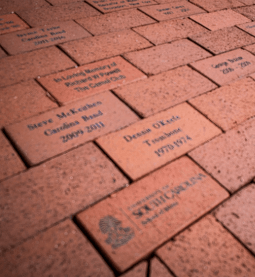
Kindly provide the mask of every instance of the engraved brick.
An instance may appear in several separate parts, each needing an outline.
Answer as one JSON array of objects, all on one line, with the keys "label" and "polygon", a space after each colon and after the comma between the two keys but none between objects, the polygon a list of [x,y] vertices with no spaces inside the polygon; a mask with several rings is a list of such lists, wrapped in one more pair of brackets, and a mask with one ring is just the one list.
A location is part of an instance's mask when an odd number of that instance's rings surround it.
[{"label": "engraved brick", "polygon": [[212,1],[204,0],[191,0],[189,1],[197,5],[210,12],[220,10],[232,8],[243,6],[243,4],[241,0],[240,1],[236,0],[216,0]]},{"label": "engraved brick", "polygon": [[120,57],[115,57],[83,66],[73,69],[41,78],[37,80],[61,103],[65,103],[90,96],[93,94],[107,90],[142,79],[147,78],[144,74]]},{"label": "engraved brick", "polygon": [[71,20],[66,22],[62,22],[58,24],[49,25],[38,28],[30,28],[29,30],[25,30],[9,34],[4,35],[0,37],[0,43],[5,50],[10,54],[14,55],[20,53],[30,51],[35,49],[42,48],[57,44],[68,41],[82,38],[92,36],[80,26]]},{"label": "engraved brick", "polygon": [[184,66],[170,71],[164,72],[160,74],[138,82],[114,89],[115,93],[127,103],[143,117],[147,117],[158,112],[176,105],[198,95],[218,87],[201,75],[187,66]]},{"label": "engraved brick", "polygon": [[255,109],[254,111],[255,101],[254,96],[255,86],[255,82],[249,78],[245,78],[229,85],[220,88],[216,90],[198,97],[189,101],[194,106],[204,114],[212,121],[226,131],[226,130],[230,129],[243,122],[249,118],[255,115]]},{"label": "engraved brick", "polygon": [[215,54],[219,54],[231,50],[245,46],[250,44],[255,43],[255,38],[243,31],[235,27],[229,27],[231,28],[226,28],[218,30],[205,34],[194,36],[191,37],[191,39],[211,52]]},{"label": "engraved brick", "polygon": [[138,9],[142,10],[145,13],[149,15],[159,21],[160,21],[183,17],[187,17],[194,14],[204,13],[205,11],[198,7],[186,1],[178,1],[178,2],[162,4],[149,6],[150,7],[143,7]]},{"label": "engraved brick", "polygon": [[102,137],[97,140],[99,144],[126,173],[134,180],[165,164],[186,153],[195,147],[221,133],[221,131],[217,128],[194,109],[186,103],[180,105],[148,118],[134,124],[122,130]]},{"label": "engraved brick", "polygon": [[254,21],[255,19],[255,5],[251,6],[243,7],[235,9],[235,11]]},{"label": "engraved brick", "polygon": [[[228,196],[228,193],[213,180],[187,157],[183,157],[153,173],[112,196],[81,213],[77,217],[79,221],[89,233],[119,271],[123,271],[149,254],[157,247],[205,213],[207,212]],[[116,226],[115,231],[111,231],[110,226]]]},{"label": "engraved brick", "polygon": [[250,20],[246,17],[245,17],[238,13],[232,10],[223,10],[221,11],[215,12],[198,15],[191,16],[190,18],[204,26],[209,29],[213,31],[224,28],[233,26],[239,24],[250,22]]},{"label": "engraved brick", "polygon": [[0,133],[0,180],[2,180],[13,175],[18,173],[26,169],[26,168],[20,158],[15,151],[9,142],[3,134],[1,131]]},{"label": "engraved brick", "polygon": [[82,276],[87,277],[91,276],[96,277],[113,277],[114,275],[91,244],[81,233],[75,225],[68,219],[49,229],[35,237],[29,240],[10,251],[0,258],[0,269],[3,276],[70,276]]},{"label": "engraved brick", "polygon": [[61,108],[55,109],[12,125],[7,126],[6,130],[21,153],[30,165],[34,165],[86,142],[90,141],[98,137],[126,126],[138,120],[137,116],[119,100],[109,92],[105,92],[77,102],[74,102]]},{"label": "engraved brick", "polygon": [[1,214],[0,228],[1,232],[1,237],[0,250],[3,251],[12,246],[19,244],[24,240],[34,235],[39,231],[43,230],[83,209],[113,192],[125,186],[128,182],[118,170],[114,166],[91,142],[85,145],[47,162],[9,179],[1,183],[1,204],[4,209]]},{"label": "engraved brick", "polygon": [[188,40],[184,39],[182,40],[176,41],[169,44],[165,44],[154,47],[151,48],[125,54],[124,57],[147,74],[157,74],[161,72],[169,70],[179,66],[187,64],[194,61],[206,58],[212,55],[206,51],[195,44]]},{"label": "engraved brick", "polygon": [[156,252],[159,256],[175,274],[177,276],[225,276],[238,277],[242,276],[249,277],[253,277],[255,270],[255,261],[253,256],[235,239],[211,216],[207,216],[191,227],[176,237],[175,240],[168,243]]},{"label": "engraved brick", "polygon": [[2,35],[8,33],[13,32],[24,29],[29,28],[29,26],[15,14],[6,14],[8,15],[4,15],[0,16],[0,35]]},{"label": "engraved brick", "polygon": [[41,7],[40,9],[28,10],[24,10],[17,12],[21,17],[33,27],[39,27],[43,25],[47,25],[54,24],[59,21],[66,21],[70,20],[75,19],[100,15],[100,13],[89,5],[83,2],[79,2],[75,3],[70,3],[57,6]]},{"label": "engraved brick", "polygon": [[173,276],[163,264],[155,257],[150,261],[150,277],[173,277]]},{"label": "engraved brick", "polygon": [[130,270],[126,273],[119,276],[121,277],[146,277],[147,275],[147,269],[148,265],[147,262],[143,262],[141,263],[133,268],[133,269]]},{"label": "engraved brick", "polygon": [[143,36],[156,45],[188,37],[197,34],[208,32],[208,30],[197,24],[189,19],[185,18],[187,19],[176,19],[168,21],[164,21],[159,23],[153,24],[151,24],[147,26],[143,26],[135,28],[133,29],[137,32]]},{"label": "engraved brick", "polygon": [[230,52],[225,53],[203,60],[192,63],[191,65],[197,70],[208,77],[215,82],[220,85],[224,85],[229,83],[233,81],[246,76],[255,71],[255,56],[246,51],[241,49],[237,49]]},{"label": "engraved brick", "polygon": [[36,50],[31,52],[25,53],[15,56],[8,57],[1,59],[0,76],[3,76],[0,81],[0,87],[11,85],[17,83],[21,81],[25,81],[38,76],[42,76],[53,73],[70,68],[75,66],[75,63],[64,54],[58,49],[53,46],[49,48],[45,49]]},{"label": "engraved brick", "polygon": [[148,5],[157,4],[155,1],[151,0],[131,0],[133,1],[125,0],[115,0],[117,1],[109,0],[99,0],[101,1],[93,0],[88,0],[86,1],[99,10],[104,13],[107,13],[125,9],[128,9],[135,8]]},{"label": "engraved brick", "polygon": [[255,167],[254,148],[254,143],[255,119],[251,119],[224,134],[216,138],[192,151],[189,155],[201,165],[208,172],[225,187],[232,192],[236,191],[238,189],[250,181],[254,178]]},{"label": "engraved brick", "polygon": [[255,236],[254,238],[255,223],[254,219],[255,209],[254,202],[255,204],[255,185],[252,184],[240,191],[219,207],[216,211],[216,218],[226,226],[226,228],[242,241],[248,249],[249,248],[255,255]]},{"label": "engraved brick", "polygon": [[252,35],[255,36],[255,23],[253,22],[248,22],[250,23],[246,23],[244,24],[238,25],[239,28]]},{"label": "engraved brick", "polygon": [[0,128],[7,125],[20,121],[51,109],[57,107],[57,104],[50,100],[46,95],[45,91],[34,81],[30,80],[31,81],[24,82],[14,85],[3,88],[0,91]]},{"label": "engraved brick", "polygon": [[152,46],[152,44],[142,37],[131,30],[125,30],[120,32],[116,32],[104,35],[78,40],[79,41],[68,42],[61,45],[61,48],[67,53],[76,61],[80,64],[84,64],[89,63],[125,53],[126,52],[134,51]]},{"label": "engraved brick", "polygon": [[7,56],[7,55],[0,47],[0,58],[3,58]]},{"label": "engraved brick", "polygon": [[83,2],[83,0],[47,0],[48,2],[54,6],[63,5],[63,4],[72,3],[79,2]]},{"label": "engraved brick", "polygon": [[128,29],[134,27],[154,23],[155,21],[143,13],[135,9],[130,10],[125,10],[108,14],[87,18],[80,19],[76,20],[77,22],[87,30],[94,35],[98,35],[105,34],[112,32],[116,32],[124,29]]}]

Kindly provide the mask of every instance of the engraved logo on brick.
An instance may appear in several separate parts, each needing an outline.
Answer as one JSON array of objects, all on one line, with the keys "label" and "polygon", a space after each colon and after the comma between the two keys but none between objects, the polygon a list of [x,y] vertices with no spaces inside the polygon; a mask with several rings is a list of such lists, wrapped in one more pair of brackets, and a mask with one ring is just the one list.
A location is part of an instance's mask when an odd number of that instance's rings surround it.
[{"label": "engraved logo on brick", "polygon": [[99,227],[102,233],[104,234],[108,234],[108,238],[105,241],[106,243],[111,245],[113,249],[115,249],[119,247],[124,245],[134,237],[134,231],[129,227],[122,228],[122,222],[112,216],[105,216],[104,218],[100,219],[99,223]]}]

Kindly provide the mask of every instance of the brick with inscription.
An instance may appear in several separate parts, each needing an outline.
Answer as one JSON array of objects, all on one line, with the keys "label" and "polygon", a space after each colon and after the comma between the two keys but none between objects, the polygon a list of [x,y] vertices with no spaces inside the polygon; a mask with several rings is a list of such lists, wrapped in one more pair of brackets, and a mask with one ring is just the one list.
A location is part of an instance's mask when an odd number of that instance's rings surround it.
[{"label": "brick with inscription", "polygon": [[114,133],[109,134],[98,139],[97,142],[112,159],[134,180],[167,163],[186,153],[192,149],[221,133],[221,131],[194,109],[186,103],[177,106],[138,122],[124,129]]},{"label": "brick with inscription", "polygon": [[63,4],[72,3],[79,2],[83,2],[83,0],[47,0],[47,2],[48,2],[54,6],[63,5]]},{"label": "brick with inscription", "polygon": [[29,26],[15,14],[6,14],[8,15],[4,15],[0,16],[0,35],[6,34],[7,33],[14,32],[20,30],[29,28]]},{"label": "brick with inscription", "polygon": [[[151,174],[112,196],[81,213],[77,217],[78,221],[89,233],[119,271],[123,271],[149,254],[157,247],[167,240],[225,199],[229,194],[186,156],[172,163]],[[110,226],[115,226],[113,231]]]},{"label": "brick with inscription", "polygon": [[205,34],[201,34],[193,36],[190,38],[198,44],[202,46],[214,54],[218,54],[249,45],[253,43],[255,43],[255,38],[245,32],[241,30],[236,27],[229,27],[231,28],[226,28],[218,30]]},{"label": "brick with inscription", "polygon": [[58,24],[48,25],[38,28],[30,28],[30,29],[4,35],[0,37],[0,44],[8,53],[13,55],[24,52],[27,52],[35,49],[42,48],[61,43],[68,41],[79,39],[91,36],[87,31],[73,21],[69,21],[65,22],[61,22]]},{"label": "brick with inscription", "polygon": [[19,150],[24,159],[31,165],[37,164],[56,155],[60,154],[83,143],[90,141],[98,137],[126,126],[138,120],[138,117],[126,106],[119,100],[109,92],[104,92],[77,102],[73,102],[61,108],[55,109],[12,125],[7,126],[5,129]]},{"label": "brick with inscription", "polygon": [[80,64],[85,64],[119,55],[124,53],[133,51],[145,48],[152,46],[150,42],[131,30],[123,30],[125,31],[116,32],[108,34],[79,40],[71,42],[67,42],[61,45],[61,48],[73,58],[77,62]]},{"label": "brick with inscription", "polygon": [[183,17],[187,17],[194,14],[204,13],[205,11],[202,9],[186,1],[178,1],[178,2],[162,4],[149,6],[150,7],[146,7],[138,8],[155,19],[159,21],[167,20],[172,19]]},{"label": "brick with inscription", "polygon": [[248,119],[249,118],[255,115],[255,109],[254,111],[255,103],[254,93],[255,89],[255,82],[250,78],[246,78],[235,82],[223,87],[217,89],[211,92],[190,100],[189,101],[193,106],[204,114],[212,121],[222,128],[225,131],[232,128]]},{"label": "brick with inscription", "polygon": [[29,277],[36,276],[52,276],[56,277],[65,276],[82,276],[87,277],[91,276],[96,277],[113,277],[114,275],[102,258],[96,251],[92,245],[84,236],[71,220],[68,219],[43,232],[0,257],[0,268],[2,276],[25,276]]},{"label": "brick with inscription", "polygon": [[120,57],[115,57],[83,66],[59,73],[40,78],[38,81],[61,103],[67,103],[79,99],[87,97],[99,92],[107,90],[139,80],[147,77],[144,74]]},{"label": "brick with inscription", "polygon": [[104,13],[107,13],[121,10],[126,9],[136,8],[138,7],[156,4],[158,3],[152,0],[107,0],[99,0],[101,1],[93,0],[88,0],[86,1],[99,10]]},{"label": "brick with inscription", "polygon": [[7,55],[2,49],[1,47],[0,50],[0,58],[3,58],[7,56]]},{"label": "brick with inscription", "polygon": [[19,82],[28,80],[36,77],[54,73],[63,70],[74,67],[76,64],[61,51],[54,46],[45,49],[41,49],[21,54],[14,56],[9,56],[2,59],[1,58],[0,76],[3,76],[0,80],[0,87],[8,86]]},{"label": "brick with inscription", "polygon": [[250,53],[242,49],[238,49],[225,53],[203,60],[192,63],[191,65],[197,70],[208,77],[215,82],[220,85],[224,85],[229,83],[233,81],[246,76],[255,71],[255,57]]},{"label": "brick with inscription", "polygon": [[255,223],[254,219],[255,209],[254,202],[255,204],[255,184],[252,184],[247,187],[243,189],[233,196],[218,208],[215,213],[216,218],[231,232],[248,248],[255,254],[255,236],[254,238]]},{"label": "brick with inscription", "polygon": [[120,275],[120,277],[146,277],[147,275],[148,263],[144,261],[145,262],[142,262],[138,265],[136,266],[132,269],[127,272],[127,273]]},{"label": "brick with inscription", "polygon": [[150,273],[149,277],[173,277],[173,276],[168,270],[158,259],[159,258],[154,257],[150,262]]},{"label": "brick with inscription", "polygon": [[255,136],[254,137],[255,129],[255,118],[248,120],[242,124],[199,147],[188,154],[203,167],[208,172],[225,187],[232,192],[233,192],[252,180],[254,178],[255,166],[254,150]]},{"label": "brick with inscription", "polygon": [[250,20],[246,17],[245,17],[238,13],[232,10],[223,10],[221,11],[191,16],[190,18],[209,29],[210,30],[214,31],[220,29],[233,26],[239,24],[250,22]]},{"label": "brick with inscription", "polygon": [[153,19],[141,12],[135,9],[130,10],[125,10],[108,14],[75,20],[78,23],[91,33],[94,35],[98,35],[105,34],[131,28],[137,26],[150,24],[156,22]]},{"label": "brick with inscription", "polygon": [[75,19],[100,15],[100,12],[99,12],[86,3],[82,2],[75,3],[69,3],[58,6],[54,6],[42,7],[39,9],[31,9],[18,11],[18,15],[19,15],[29,24],[33,27],[39,27],[45,25],[55,24],[60,21],[66,21],[70,20]]},{"label": "brick with inscription", "polygon": [[252,20],[253,22],[255,19],[255,5],[251,5],[253,6],[248,6],[235,9],[235,11]]},{"label": "brick with inscription", "polygon": [[7,139],[1,131],[0,134],[0,180],[2,180],[13,175],[18,173],[26,169],[25,165],[23,163],[20,158],[15,151],[8,140]]},{"label": "brick with inscription", "polygon": [[187,39],[175,41],[170,44],[165,44],[146,49],[139,51],[124,54],[124,57],[140,69],[147,74],[157,74],[161,72],[169,70],[179,66],[187,64],[211,56],[211,54]]},{"label": "brick with inscription", "polygon": [[143,117],[147,117],[158,112],[176,105],[198,95],[218,87],[206,78],[190,68],[186,66],[179,68],[156,75],[144,80],[114,89],[114,91],[123,101],[127,103]]},{"label": "brick with inscription", "polygon": [[82,210],[117,190],[126,186],[128,182],[116,168],[95,145],[89,143],[76,149],[22,173],[5,181],[1,182],[1,189],[0,193],[1,201],[1,205],[5,207],[1,214],[0,228],[1,234],[0,250],[4,251],[11,247],[15,246],[28,238],[62,220]]},{"label": "brick with inscription", "polygon": [[184,38],[186,38],[192,35],[208,32],[208,30],[198,24],[197,24],[189,19],[185,18],[186,19],[174,19],[174,20],[159,22],[161,23],[152,24],[145,26],[134,28],[135,31],[143,36],[156,45]]},{"label": "brick with inscription", "polygon": [[157,251],[157,254],[172,271],[177,276],[210,276],[253,277],[255,270],[255,259],[227,230],[223,228],[221,224],[216,221],[210,214],[177,236],[174,240],[169,242]]},{"label": "brick with inscription", "polygon": [[220,10],[233,8],[243,6],[243,4],[241,0],[215,0],[211,1],[205,0],[190,0],[190,2],[195,3],[193,4],[197,5],[210,12]]},{"label": "brick with inscription", "polygon": [[246,23],[244,24],[238,25],[239,28],[252,35],[255,36],[255,23],[253,22],[248,22],[250,23]]}]

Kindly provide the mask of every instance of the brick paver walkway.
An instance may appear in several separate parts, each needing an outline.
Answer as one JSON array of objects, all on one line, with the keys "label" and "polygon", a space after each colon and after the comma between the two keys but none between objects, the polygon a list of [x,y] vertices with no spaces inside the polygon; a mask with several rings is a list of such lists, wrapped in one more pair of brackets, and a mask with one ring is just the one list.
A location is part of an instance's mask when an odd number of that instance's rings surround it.
[{"label": "brick paver walkway", "polygon": [[75,276],[176,277],[255,277],[255,32],[255,0],[45,0],[0,0],[0,200],[0,276],[7,277]]}]

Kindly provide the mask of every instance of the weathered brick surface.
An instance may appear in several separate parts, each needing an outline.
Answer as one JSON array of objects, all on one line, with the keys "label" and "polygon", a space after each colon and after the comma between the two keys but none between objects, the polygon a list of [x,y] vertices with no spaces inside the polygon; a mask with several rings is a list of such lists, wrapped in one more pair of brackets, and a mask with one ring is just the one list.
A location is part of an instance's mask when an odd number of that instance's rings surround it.
[{"label": "weathered brick surface", "polygon": [[147,74],[155,74],[172,69],[176,67],[190,63],[194,61],[203,59],[211,56],[211,54],[187,39],[176,41],[169,44],[165,44],[154,47],[151,48],[125,54],[124,57]]},{"label": "weathered brick surface", "polygon": [[173,276],[163,264],[155,257],[150,261],[150,277],[173,277]]},{"label": "weathered brick surface", "polygon": [[197,34],[208,32],[208,30],[197,24],[189,19],[185,18],[186,19],[176,19],[162,22],[145,26],[134,28],[134,30],[143,36],[156,45],[165,43],[184,38]]},{"label": "weathered brick surface", "polygon": [[255,270],[255,261],[253,256],[236,240],[211,216],[207,216],[176,237],[175,240],[168,243],[156,252],[160,257],[178,277],[191,276],[225,276],[238,277],[242,276],[249,277],[253,277]]},{"label": "weathered brick surface", "polygon": [[48,2],[54,6],[56,6],[66,4],[71,2],[72,3],[79,2],[83,2],[83,0],[47,0]]},{"label": "weathered brick surface", "polygon": [[18,11],[18,15],[19,15],[29,24],[33,27],[39,27],[43,25],[47,25],[54,24],[59,21],[66,21],[70,20],[75,19],[100,15],[100,13],[89,5],[83,2],[78,2],[76,3],[71,3],[65,4],[58,6],[53,6],[43,7],[39,9],[35,9],[31,10],[32,9]]},{"label": "weathered brick surface", "polygon": [[214,11],[219,10],[227,9],[236,7],[243,6],[243,4],[241,0],[216,0],[212,1],[204,0],[191,0],[189,1],[197,5],[210,12]]},{"label": "weathered brick surface", "polygon": [[58,24],[49,25],[38,28],[32,28],[25,30],[0,36],[0,43],[3,48],[10,54],[14,55],[16,54],[50,46],[68,41],[79,39],[92,36],[80,26],[71,20],[66,22],[61,22]]},{"label": "weathered brick surface", "polygon": [[255,0],[240,0],[241,3],[242,1],[242,3],[247,5],[251,5],[255,4]]},{"label": "weathered brick surface", "polygon": [[254,21],[255,19],[255,5],[251,6],[249,6],[235,9],[235,11]]},{"label": "weathered brick surface", "polygon": [[7,56],[7,55],[0,47],[0,58],[3,58]]},{"label": "weathered brick surface", "polygon": [[2,180],[13,175],[18,173],[26,169],[25,165],[23,163],[20,158],[15,151],[8,140],[6,138],[2,132],[0,132],[0,180]]},{"label": "weathered brick surface", "polygon": [[202,25],[209,29],[213,31],[224,28],[233,26],[239,24],[250,22],[248,18],[243,16],[237,12],[236,12],[232,10],[223,10],[221,11],[196,15],[189,17],[191,18]]},{"label": "weathered brick surface", "polygon": [[78,212],[116,190],[126,185],[127,181],[112,164],[93,144],[90,143],[68,153],[9,179],[1,183],[1,219],[0,223],[1,237],[0,249],[3,251],[22,242],[25,239],[61,220],[73,214]]},{"label": "weathered brick surface", "polygon": [[255,55],[255,44],[254,44],[244,47],[244,49],[250,52]]},{"label": "weathered brick surface", "polygon": [[145,48],[152,46],[148,41],[136,33],[131,30],[123,30],[125,31],[116,32],[104,35],[87,38],[76,41],[70,42],[65,43],[61,45],[61,48],[72,57],[76,61],[80,64],[85,64],[115,56],[125,53]]},{"label": "weathered brick surface", "polygon": [[255,23],[253,22],[248,22],[250,23],[246,23],[244,24],[238,25],[239,28],[252,35],[255,36]]},{"label": "weathered brick surface", "polygon": [[189,102],[204,114],[212,121],[226,131],[227,130],[234,127],[238,124],[243,122],[249,118],[255,115],[255,109],[254,111],[255,101],[254,95],[255,87],[255,82],[250,78],[246,78],[225,86],[206,94],[204,94],[194,99],[191,99]]},{"label": "weathered brick surface", "polygon": [[124,29],[128,29],[132,27],[136,27],[137,26],[150,24],[156,21],[136,9],[126,10],[121,11],[93,17],[75,20],[83,27],[94,35],[98,35],[105,34],[112,32],[116,32]]},{"label": "weathered brick surface", "polygon": [[0,87],[11,85],[17,83],[21,81],[25,81],[38,76],[42,76],[53,73],[70,68],[74,67],[76,64],[58,49],[54,47],[48,47],[50,48],[37,50],[31,52],[25,53],[19,55],[8,57],[1,59],[0,76],[2,76],[0,83]]},{"label": "weathered brick surface", "polygon": [[191,65],[197,70],[208,77],[215,82],[220,85],[224,85],[229,83],[240,78],[242,78],[254,72],[255,70],[255,57],[250,53],[242,49],[238,49],[225,53],[203,60],[192,63]]},{"label": "weathered brick surface", "polygon": [[[118,270],[123,271],[147,255],[164,242],[219,203],[228,196],[225,190],[221,187],[196,165],[186,157],[185,157],[166,166],[126,188],[124,190],[86,210],[78,215],[78,220],[86,229],[90,233]],[[117,226],[113,231],[110,226]]]},{"label": "weathered brick surface", "polygon": [[255,119],[253,118],[238,126],[224,134],[197,148],[188,154],[196,161],[208,172],[225,187],[232,192],[234,192],[248,182],[255,176],[254,147],[254,143],[255,139],[254,135],[255,125]]},{"label": "weathered brick surface", "polygon": [[2,276],[15,276],[20,277],[25,276],[29,277],[38,276],[82,276],[87,277],[91,276],[100,277],[113,277],[114,275],[106,264],[90,243],[81,233],[73,223],[68,219],[27,241],[16,248],[10,251],[0,258],[0,268]]},{"label": "weathered brick surface", "polygon": [[176,105],[198,95],[216,88],[217,86],[201,75],[187,66],[179,67],[179,68],[156,75],[141,81],[114,89],[114,92],[134,109],[143,117],[147,117],[158,112]]},{"label": "weathered brick surface", "polygon": [[226,226],[228,230],[234,234],[239,239],[255,254],[255,240],[254,236],[255,224],[254,218],[255,210],[254,201],[255,203],[255,185],[252,184],[240,191],[219,207],[216,211],[216,218]]},{"label": "weathered brick surface", "polygon": [[147,269],[148,265],[147,262],[143,262],[141,263],[133,268],[133,269],[130,270],[126,273],[119,276],[121,277],[146,277],[147,275]]},{"label": "weathered brick surface", "polygon": [[4,15],[0,16],[0,35],[2,35],[8,33],[13,32],[24,29],[29,28],[29,26],[16,15],[14,14],[6,14],[8,15]]},{"label": "weathered brick surface", "polygon": [[90,96],[93,94],[104,91],[142,79],[147,77],[141,72],[122,58],[120,57],[115,57],[76,68],[47,76],[37,80],[60,102],[63,103],[67,103],[72,101]]}]

